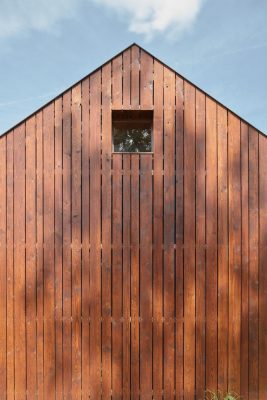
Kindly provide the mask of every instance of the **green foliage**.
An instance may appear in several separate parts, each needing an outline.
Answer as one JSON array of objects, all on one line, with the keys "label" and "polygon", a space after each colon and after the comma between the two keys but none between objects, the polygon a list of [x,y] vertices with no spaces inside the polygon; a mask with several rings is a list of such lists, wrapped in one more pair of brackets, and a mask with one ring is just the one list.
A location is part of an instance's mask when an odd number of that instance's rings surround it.
[{"label": "green foliage", "polygon": [[220,391],[210,391],[208,390],[206,395],[205,400],[241,400],[241,397],[236,394],[237,393],[232,392],[224,393]]},{"label": "green foliage", "polygon": [[113,129],[113,135],[114,151],[119,152],[151,152],[151,128],[137,128],[133,127],[129,128],[121,128],[117,127]]}]

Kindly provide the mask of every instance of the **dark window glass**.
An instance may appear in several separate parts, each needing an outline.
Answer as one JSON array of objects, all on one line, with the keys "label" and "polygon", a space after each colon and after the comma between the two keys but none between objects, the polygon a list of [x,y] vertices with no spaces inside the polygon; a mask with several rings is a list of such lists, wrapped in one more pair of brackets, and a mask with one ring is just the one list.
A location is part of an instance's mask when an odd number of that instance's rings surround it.
[{"label": "dark window glass", "polygon": [[123,110],[121,111],[113,111],[112,114],[113,147],[113,152],[152,152],[152,135],[153,115],[153,111],[129,111]]}]

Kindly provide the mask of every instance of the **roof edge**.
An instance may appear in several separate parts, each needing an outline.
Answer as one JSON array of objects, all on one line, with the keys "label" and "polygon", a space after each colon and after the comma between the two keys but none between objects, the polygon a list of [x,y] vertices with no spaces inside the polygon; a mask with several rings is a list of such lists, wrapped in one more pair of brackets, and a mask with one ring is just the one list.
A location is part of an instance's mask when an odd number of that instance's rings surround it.
[{"label": "roof edge", "polygon": [[191,85],[193,85],[196,89],[228,111],[255,130],[260,134],[267,138],[267,134],[260,130],[242,117],[211,95],[194,83],[182,75],[174,69],[135,42],[133,42],[128,46],[120,51],[93,70],[69,86],[57,95],[48,101],[11,127],[7,130],[0,134],[0,138],[6,135],[23,123],[24,123],[29,119],[39,112],[44,108],[49,105],[56,100],[61,97],[67,92],[87,78],[91,75],[99,70],[109,63],[114,59],[122,54],[134,46],[136,46],[141,50],[161,64],[173,72],[177,75],[182,79]]}]

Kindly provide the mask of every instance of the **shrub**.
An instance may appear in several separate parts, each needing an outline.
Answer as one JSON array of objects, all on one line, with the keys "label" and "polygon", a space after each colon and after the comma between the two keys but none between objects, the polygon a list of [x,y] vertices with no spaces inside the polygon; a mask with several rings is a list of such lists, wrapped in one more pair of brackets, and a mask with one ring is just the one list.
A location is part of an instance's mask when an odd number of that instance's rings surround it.
[{"label": "shrub", "polygon": [[208,390],[205,399],[208,400],[241,400],[240,396],[233,392],[222,393],[224,392],[218,391],[216,392]]}]

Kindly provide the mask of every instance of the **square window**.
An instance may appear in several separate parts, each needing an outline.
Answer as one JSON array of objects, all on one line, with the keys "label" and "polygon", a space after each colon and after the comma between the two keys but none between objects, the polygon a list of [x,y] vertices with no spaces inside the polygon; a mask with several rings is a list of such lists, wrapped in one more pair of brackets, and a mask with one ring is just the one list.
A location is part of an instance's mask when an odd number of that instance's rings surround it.
[{"label": "square window", "polygon": [[152,152],[153,121],[153,111],[137,110],[112,110],[112,124],[113,146],[113,152],[141,153],[146,152]]}]

